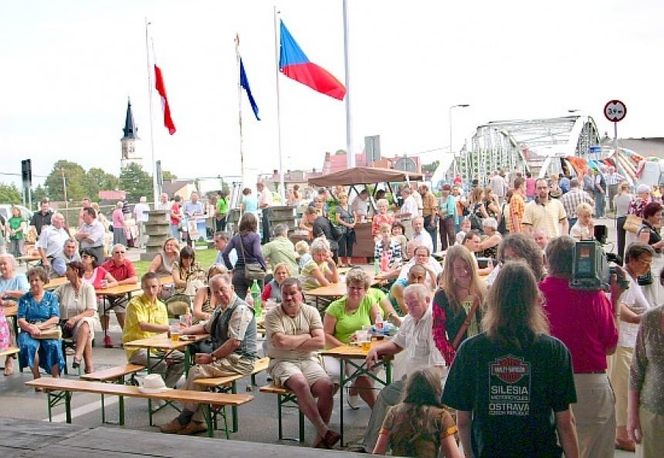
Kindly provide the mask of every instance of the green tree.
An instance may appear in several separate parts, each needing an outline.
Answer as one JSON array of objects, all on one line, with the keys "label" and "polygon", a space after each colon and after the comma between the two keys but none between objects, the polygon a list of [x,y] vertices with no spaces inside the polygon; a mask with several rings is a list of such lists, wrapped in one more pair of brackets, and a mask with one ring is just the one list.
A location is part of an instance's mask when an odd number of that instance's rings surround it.
[{"label": "green tree", "polygon": [[84,179],[84,187],[88,196],[94,199],[98,198],[99,191],[108,190],[113,190],[117,189],[119,182],[118,178],[100,168],[93,167],[86,172]]},{"label": "green tree", "polygon": [[[77,202],[86,196],[86,190],[84,185],[85,171],[82,166],[74,162],[63,160],[59,160],[54,165],[52,170],[45,180],[45,185],[47,192],[51,199],[58,201],[65,201],[65,195],[63,183],[66,183],[66,198]],[[94,198],[97,196],[88,196]]]},{"label": "green tree", "polygon": [[37,187],[33,189],[32,193],[32,197],[33,205],[39,205],[39,201],[40,202],[46,198],[48,198],[48,195],[46,190],[42,185],[38,185]]},{"label": "green tree", "polygon": [[177,176],[173,173],[172,172],[167,170],[163,170],[162,173],[163,182],[164,181],[173,181],[177,180]]},{"label": "green tree", "polygon": [[421,169],[423,173],[434,173],[435,171],[438,167],[440,163],[440,160],[436,160],[431,163],[422,165]]},{"label": "green tree", "polygon": [[152,194],[152,178],[139,164],[132,163],[122,168],[119,179],[119,188],[127,193],[127,199],[131,202],[137,202],[141,196],[146,196],[150,202]]},{"label": "green tree", "polygon": [[4,203],[17,204],[21,203],[22,199],[21,193],[18,188],[14,184],[10,184],[0,183],[0,203]]}]

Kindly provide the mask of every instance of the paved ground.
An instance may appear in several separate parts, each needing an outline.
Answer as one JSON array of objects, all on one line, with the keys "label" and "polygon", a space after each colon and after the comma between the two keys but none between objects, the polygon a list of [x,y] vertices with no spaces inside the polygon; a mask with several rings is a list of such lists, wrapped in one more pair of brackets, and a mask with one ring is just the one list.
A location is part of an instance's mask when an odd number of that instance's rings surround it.
[{"label": "paved ground", "polygon": [[[0,417],[10,417],[34,420],[47,420],[46,396],[26,388],[23,384],[32,378],[28,370],[21,374],[17,371],[12,377],[0,377]],[[276,397],[254,392],[255,398],[252,402],[239,408],[240,428],[239,432],[231,435],[233,440],[250,441],[271,444],[277,443]],[[100,404],[98,396],[78,393],[73,396],[73,424],[88,427],[101,426]],[[130,398],[125,400],[126,410],[126,429],[145,431],[159,433],[157,428],[148,426],[147,406],[144,400]],[[366,406],[354,412],[346,405],[344,410],[346,442],[359,439],[369,419],[370,411]],[[126,363],[124,351],[119,348],[108,349],[97,346],[94,350],[95,365],[97,370]],[[284,408],[284,433],[293,437],[297,435],[298,416],[296,409]],[[176,414],[170,408],[156,414],[155,421],[158,425],[168,421]],[[107,413],[112,419],[117,413],[116,399],[107,399]],[[600,220],[598,224],[603,223],[609,227],[609,241],[615,240],[615,224],[613,220]],[[120,327],[113,323],[111,334],[116,345],[120,340]],[[338,430],[338,400],[335,398],[335,408],[332,420],[332,427]],[[313,440],[314,432],[309,423],[305,421],[307,444]],[[238,384],[239,393],[249,389],[248,378]],[[54,421],[64,422],[61,408],[57,408]],[[258,386],[266,383],[266,374],[257,375]],[[130,250],[130,259],[137,260],[140,253],[136,250]],[[614,456],[624,458],[634,455],[630,453],[618,452]],[[99,332],[96,336],[96,342],[102,342],[102,337]],[[293,442],[285,441],[281,443],[292,445]],[[221,433],[217,433],[217,437],[221,437]]]}]

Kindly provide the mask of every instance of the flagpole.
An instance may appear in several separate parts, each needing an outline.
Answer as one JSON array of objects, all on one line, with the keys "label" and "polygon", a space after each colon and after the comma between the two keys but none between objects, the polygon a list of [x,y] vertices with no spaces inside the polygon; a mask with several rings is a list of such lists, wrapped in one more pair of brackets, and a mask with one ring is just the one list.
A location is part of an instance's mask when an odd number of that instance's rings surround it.
[{"label": "flagpole", "polygon": [[151,160],[151,164],[153,179],[153,200],[155,207],[158,201],[158,183],[156,169],[154,142],[153,117],[152,84],[150,62],[149,39],[149,27],[151,24],[145,16],[145,34],[146,56],[148,91],[149,100],[150,136]]},{"label": "flagpole", "polygon": [[[240,78],[240,64],[239,41],[239,35],[240,34],[236,33],[235,42],[237,75],[238,101],[238,114],[239,136],[239,147],[241,166],[241,173],[242,181],[244,182],[246,178],[245,175],[244,156],[243,151],[243,134],[242,111],[242,90]],[[242,185],[246,187],[246,183]]]},{"label": "flagpole", "polygon": [[280,56],[278,23],[277,23],[279,11],[278,12],[274,4],[273,9],[274,22],[275,40],[275,74],[276,92],[277,96],[276,100],[277,110],[277,126],[278,130],[277,134],[278,140],[279,173],[280,179],[279,193],[281,198],[282,205],[286,204],[285,180],[283,166],[283,157],[281,131],[280,108],[280,96],[279,73],[279,62]]},{"label": "flagpole", "polygon": [[345,100],[346,130],[347,163],[348,168],[355,167],[355,155],[353,151],[352,138],[351,98],[350,73],[350,66],[348,49],[349,45],[349,34],[348,17],[347,0],[343,0],[343,18],[344,40],[344,53],[345,75],[345,85],[346,89]]}]

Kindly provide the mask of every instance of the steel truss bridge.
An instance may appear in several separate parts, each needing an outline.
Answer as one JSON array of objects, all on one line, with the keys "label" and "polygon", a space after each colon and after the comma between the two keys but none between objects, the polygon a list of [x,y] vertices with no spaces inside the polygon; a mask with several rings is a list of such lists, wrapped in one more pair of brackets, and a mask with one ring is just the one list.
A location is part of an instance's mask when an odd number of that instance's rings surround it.
[{"label": "steel truss bridge", "polygon": [[571,115],[562,117],[543,119],[494,121],[478,126],[470,142],[470,146],[466,145],[456,157],[456,169],[466,182],[476,178],[482,183],[486,181],[492,172],[501,169],[507,172],[521,171],[525,174],[527,170],[535,177],[556,174],[563,170],[563,158],[570,156],[578,156],[587,160],[600,159],[601,153],[599,132],[594,121],[590,116],[580,115]]}]

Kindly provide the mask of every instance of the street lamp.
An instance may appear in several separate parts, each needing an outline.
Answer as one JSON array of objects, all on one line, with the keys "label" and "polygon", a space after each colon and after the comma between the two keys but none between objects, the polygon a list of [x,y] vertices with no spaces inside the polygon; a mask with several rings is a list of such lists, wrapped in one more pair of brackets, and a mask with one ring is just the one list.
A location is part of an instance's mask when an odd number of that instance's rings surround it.
[{"label": "street lamp", "polygon": [[448,115],[449,123],[449,150],[453,155],[453,174],[456,179],[457,173],[457,169],[456,156],[453,150],[453,137],[452,114],[452,110],[455,108],[466,108],[470,106],[469,104],[457,104],[449,107],[449,117]]}]

